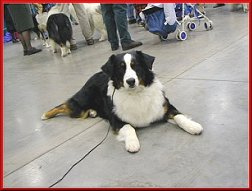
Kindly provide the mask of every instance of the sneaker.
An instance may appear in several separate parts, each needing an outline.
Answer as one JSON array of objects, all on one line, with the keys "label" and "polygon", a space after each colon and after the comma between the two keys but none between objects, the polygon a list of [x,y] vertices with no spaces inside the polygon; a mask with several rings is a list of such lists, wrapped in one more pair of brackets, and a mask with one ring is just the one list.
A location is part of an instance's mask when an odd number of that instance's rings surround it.
[{"label": "sneaker", "polygon": [[132,19],[127,22],[130,24],[135,24],[137,22],[136,19]]},{"label": "sneaker", "polygon": [[215,4],[217,5],[213,6],[213,8],[217,8],[220,7],[225,6],[225,4]]},{"label": "sneaker", "polygon": [[119,49],[119,46],[111,46],[112,51],[115,51]]},{"label": "sneaker", "polygon": [[92,38],[87,40],[86,39],[87,45],[93,45],[94,44],[94,40]]},{"label": "sneaker", "polygon": [[76,50],[77,49],[77,45],[75,44],[71,44],[70,46],[70,50]]},{"label": "sneaker", "polygon": [[145,27],[145,22],[143,21],[139,21],[138,24],[138,26],[143,27]]},{"label": "sneaker", "polygon": [[27,50],[24,50],[24,56],[28,55],[27,54]]},{"label": "sneaker", "polygon": [[129,43],[122,43],[122,47],[123,51],[131,49],[142,45],[142,42],[139,42],[131,40]]},{"label": "sneaker", "polygon": [[31,50],[24,51],[24,55],[31,55],[39,52],[43,50],[39,49],[37,49],[33,47]]}]

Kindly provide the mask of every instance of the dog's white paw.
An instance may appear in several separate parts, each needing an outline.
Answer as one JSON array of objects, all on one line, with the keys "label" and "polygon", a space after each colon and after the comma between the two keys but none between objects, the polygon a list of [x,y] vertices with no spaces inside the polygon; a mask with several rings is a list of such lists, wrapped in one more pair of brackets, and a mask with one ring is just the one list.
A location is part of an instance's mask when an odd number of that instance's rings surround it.
[{"label": "dog's white paw", "polygon": [[94,110],[89,110],[89,115],[91,118],[95,118],[97,116],[97,112]]},{"label": "dog's white paw", "polygon": [[62,53],[61,56],[63,57],[65,57],[69,54],[66,53]]},{"label": "dog's white paw", "polygon": [[128,139],[130,140],[126,140],[125,143],[125,147],[128,152],[134,153],[139,151],[140,149],[140,144],[138,139]]},{"label": "dog's white paw", "polygon": [[48,118],[47,116],[46,118],[46,113],[44,113],[41,117],[42,120],[47,120]]},{"label": "dog's white paw", "polygon": [[51,45],[47,43],[46,42],[46,46],[45,44],[46,48],[52,47],[51,46]]},{"label": "dog's white paw", "polygon": [[101,39],[100,37],[99,42],[101,42],[107,40],[107,37],[105,36],[101,36]]},{"label": "dog's white paw", "polygon": [[191,120],[188,124],[187,128],[185,130],[191,134],[192,134],[196,135],[201,134],[202,130],[203,132],[203,128],[199,123],[192,121]]},{"label": "dog's white paw", "polygon": [[178,125],[180,127],[189,133],[192,134],[196,135],[201,133],[203,131],[203,127],[198,123],[193,121],[182,114],[178,114],[180,115],[176,115],[174,118],[175,121]]}]

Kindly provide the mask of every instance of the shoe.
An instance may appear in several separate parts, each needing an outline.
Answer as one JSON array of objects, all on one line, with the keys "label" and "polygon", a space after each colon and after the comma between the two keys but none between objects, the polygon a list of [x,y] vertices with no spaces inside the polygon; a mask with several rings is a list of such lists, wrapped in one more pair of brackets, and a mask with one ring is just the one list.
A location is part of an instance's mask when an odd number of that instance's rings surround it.
[{"label": "shoe", "polygon": [[119,49],[119,46],[111,46],[112,51],[115,51]]},{"label": "shoe", "polygon": [[127,22],[130,24],[135,24],[137,22],[136,19],[132,19]]},{"label": "shoe", "polygon": [[12,42],[13,43],[17,43],[20,42],[16,39],[13,39]]},{"label": "shoe", "polygon": [[90,39],[86,41],[87,43],[87,45],[93,45],[94,44],[94,40],[92,39]]},{"label": "shoe", "polygon": [[24,56],[28,55],[27,54],[27,50],[24,50]]},{"label": "shoe", "polygon": [[24,55],[31,55],[39,52],[43,50],[39,49],[37,49],[33,47],[31,50],[27,50],[26,53],[24,50]]},{"label": "shoe", "polygon": [[135,41],[131,40],[129,43],[122,43],[122,47],[123,51],[131,49],[142,45],[142,43],[140,42]]},{"label": "shoe", "polygon": [[138,26],[143,27],[145,27],[145,22],[143,21],[139,21],[138,24]]},{"label": "shoe", "polygon": [[77,45],[75,44],[71,44],[70,46],[70,50],[76,50],[77,49]]},{"label": "shoe", "polygon": [[217,5],[213,6],[213,8],[217,8],[220,7],[225,6],[225,4],[215,4]]}]

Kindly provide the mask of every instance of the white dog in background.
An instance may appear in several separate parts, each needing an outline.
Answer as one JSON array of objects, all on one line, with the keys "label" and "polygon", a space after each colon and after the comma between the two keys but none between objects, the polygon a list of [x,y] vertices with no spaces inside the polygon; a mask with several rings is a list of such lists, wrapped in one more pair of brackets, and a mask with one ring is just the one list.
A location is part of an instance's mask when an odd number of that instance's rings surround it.
[{"label": "white dog in background", "polygon": [[[91,28],[92,31],[97,30],[101,35],[99,41],[102,41],[107,40],[107,33],[103,20],[101,11],[101,7],[99,3],[83,3],[84,6],[87,12]],[[69,7],[70,13],[74,18],[77,22],[78,20],[78,19],[74,10],[73,5],[72,7],[71,3]]]}]

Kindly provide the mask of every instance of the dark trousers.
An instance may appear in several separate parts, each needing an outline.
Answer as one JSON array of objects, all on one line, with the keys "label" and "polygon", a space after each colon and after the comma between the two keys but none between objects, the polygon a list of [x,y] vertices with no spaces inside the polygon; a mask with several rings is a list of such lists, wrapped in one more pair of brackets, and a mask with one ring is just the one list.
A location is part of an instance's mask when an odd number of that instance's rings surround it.
[{"label": "dark trousers", "polygon": [[108,36],[108,40],[111,44],[111,47],[115,47],[119,45],[118,35],[117,34],[117,29],[119,34],[121,44],[131,42],[131,37],[128,31],[127,12],[127,4],[101,4],[101,7],[103,19],[107,30]]}]

